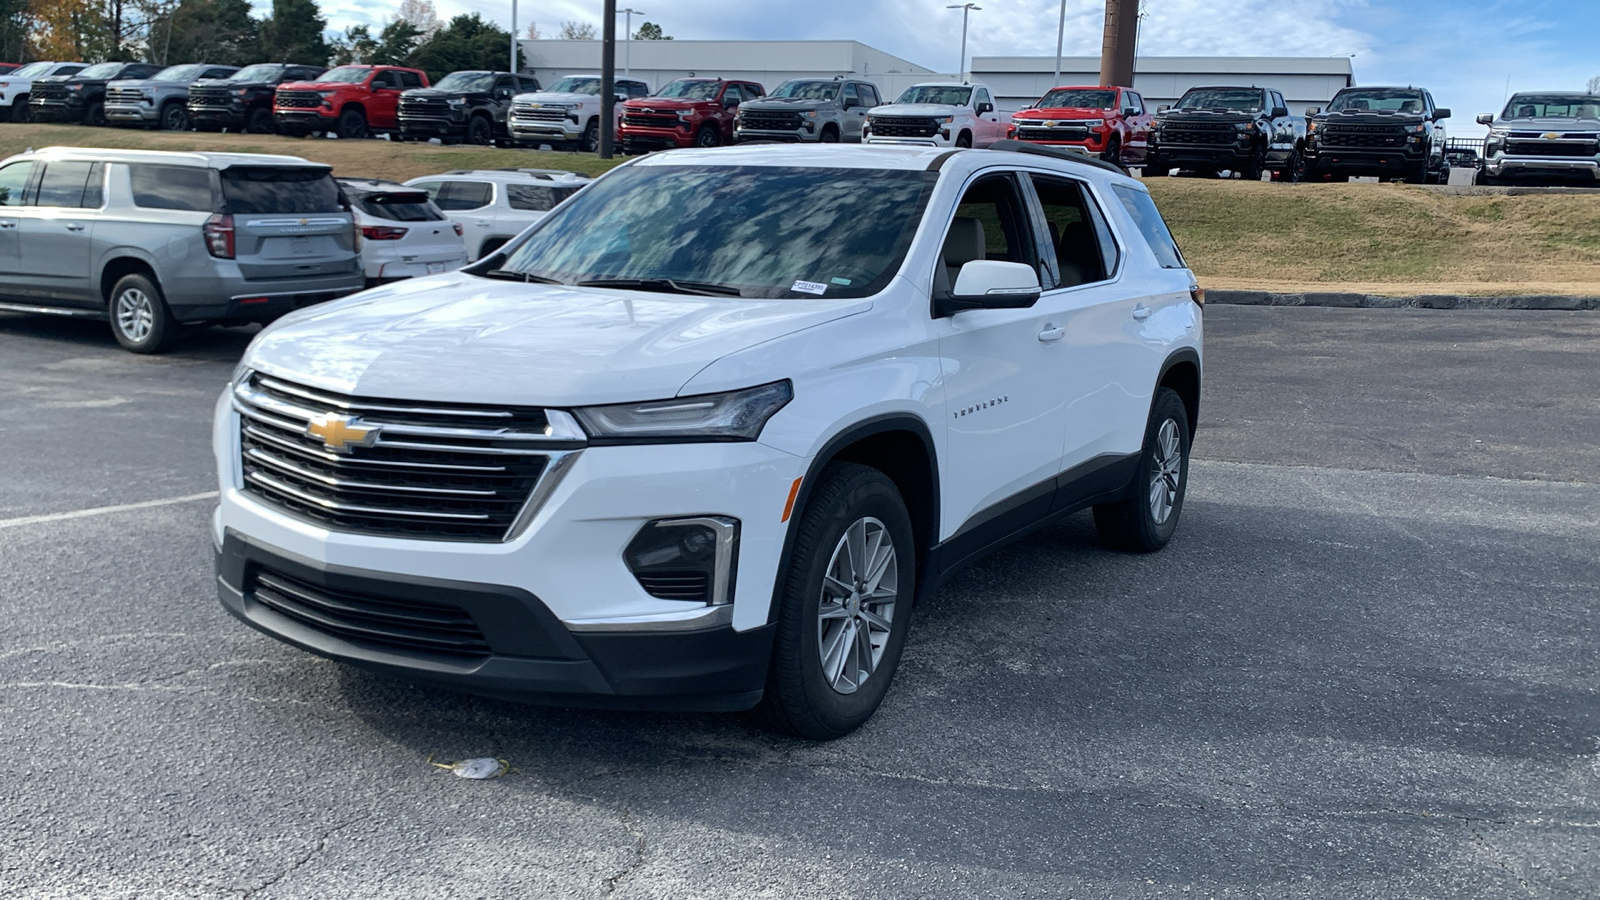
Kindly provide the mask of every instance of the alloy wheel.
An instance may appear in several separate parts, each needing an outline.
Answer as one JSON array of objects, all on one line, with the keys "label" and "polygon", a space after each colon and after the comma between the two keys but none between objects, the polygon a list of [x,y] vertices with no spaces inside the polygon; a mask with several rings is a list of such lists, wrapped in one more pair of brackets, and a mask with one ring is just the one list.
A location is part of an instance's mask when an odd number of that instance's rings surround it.
[{"label": "alloy wheel", "polygon": [[115,314],[118,328],[129,341],[139,343],[146,340],[154,327],[155,311],[154,303],[148,294],[135,288],[129,288],[120,293],[117,298]]},{"label": "alloy wheel", "polygon": [[892,630],[896,603],[899,597],[897,555],[892,536],[882,521],[869,515],[854,522],[838,540],[825,572],[817,616],[818,651],[824,679],[838,694],[856,693],[879,667]]},{"label": "alloy wheel", "polygon": [[1153,521],[1158,525],[1165,524],[1171,514],[1176,502],[1181,481],[1183,464],[1182,443],[1177,424],[1173,419],[1167,419],[1162,423],[1157,435],[1149,491],[1150,510]]}]

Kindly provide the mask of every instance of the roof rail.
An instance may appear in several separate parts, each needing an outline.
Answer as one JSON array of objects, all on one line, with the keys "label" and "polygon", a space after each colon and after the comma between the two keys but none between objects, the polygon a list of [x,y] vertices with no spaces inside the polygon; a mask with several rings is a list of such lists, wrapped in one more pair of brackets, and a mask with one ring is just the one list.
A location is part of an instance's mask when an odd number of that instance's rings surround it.
[{"label": "roof rail", "polygon": [[1032,154],[1090,166],[1127,175],[1127,168],[1096,158],[1081,150],[1032,143],[1023,141],[1007,139],[995,142],[987,149]]}]

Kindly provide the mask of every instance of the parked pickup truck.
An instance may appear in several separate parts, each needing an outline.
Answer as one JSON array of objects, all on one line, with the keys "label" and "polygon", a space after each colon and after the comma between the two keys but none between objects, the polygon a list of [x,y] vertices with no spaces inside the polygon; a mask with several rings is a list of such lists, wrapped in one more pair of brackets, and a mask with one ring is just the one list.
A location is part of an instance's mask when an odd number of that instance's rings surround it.
[{"label": "parked pickup truck", "polygon": [[280,133],[293,136],[330,132],[343,139],[368,137],[375,133],[393,134],[399,130],[398,103],[402,91],[429,86],[427,75],[421,70],[386,66],[352,65],[333,68],[311,82],[287,83],[277,89],[274,106],[274,118]]},{"label": "parked pickup truck", "polygon": [[108,124],[125,127],[155,128],[185,132],[190,126],[187,104],[189,90],[194,83],[202,79],[221,79],[229,77],[237,71],[237,67],[206,64],[183,64],[169,67],[144,80],[122,80],[110,83],[106,91],[105,114]]},{"label": "parked pickup truck", "polygon": [[892,104],[873,109],[869,112],[864,142],[870,144],[987,148],[996,141],[1005,139],[1008,123],[996,109],[992,92],[987,85],[975,83],[927,83],[911,86]]},{"label": "parked pickup truck", "polygon": [[72,76],[87,67],[84,63],[41,61],[27,64],[0,77],[0,120],[15,122],[27,122],[30,117],[29,101],[33,80],[50,76]]},{"label": "parked pickup truck", "polygon": [[1294,180],[1301,171],[1301,156],[1306,134],[1306,119],[1290,114],[1280,90],[1259,87],[1213,86],[1188,89],[1175,106],[1158,108],[1151,132],[1146,175],[1166,176],[1173,167],[1212,174],[1227,170],[1246,180],[1258,180],[1264,171],[1271,171],[1274,176]]},{"label": "parked pickup truck", "polygon": [[144,63],[104,62],[90,66],[71,76],[57,76],[33,79],[29,104],[33,121],[101,126],[106,125],[105,100],[108,83],[115,80],[148,78],[162,71],[163,67]]},{"label": "parked pickup truck", "polygon": [[1450,117],[1450,110],[1436,107],[1428,90],[1412,87],[1355,87],[1339,90],[1325,110],[1308,109],[1308,137],[1304,151],[1307,173],[1316,178],[1327,176],[1345,181],[1354,176],[1402,177],[1408,183],[1442,182],[1449,178],[1445,155],[1448,143],[1443,121]]},{"label": "parked pickup truck", "polygon": [[1479,184],[1509,183],[1512,179],[1527,184],[1540,180],[1575,180],[1592,185],[1600,182],[1600,93],[1564,92],[1532,92],[1513,95],[1500,115],[1484,114],[1477,117],[1478,123],[1490,126],[1477,176]]},{"label": "parked pickup truck", "polygon": [[226,79],[198,81],[188,89],[188,113],[194,127],[200,131],[218,131],[224,129],[260,134],[268,134],[274,132],[273,105],[276,88],[283,83],[315,80],[326,71],[325,67],[264,63],[247,66]]},{"label": "parked pickup truck", "polygon": [[1140,94],[1125,87],[1076,86],[1053,88],[1031,108],[1020,111],[1013,116],[1009,132],[1015,139],[1035,143],[1079,147],[1105,161],[1125,166],[1143,164],[1147,155],[1151,117]]},{"label": "parked pickup truck", "polygon": [[737,142],[780,142],[861,143],[868,110],[881,104],[877,89],[871,82],[839,79],[795,79],[783,83],[766,98],[743,103],[735,117],[734,135]]},{"label": "parked pickup truck", "polygon": [[508,121],[513,99],[517,94],[538,89],[538,80],[508,72],[480,71],[458,71],[445,76],[436,86],[405,91],[399,101],[399,126],[402,140],[425,140],[436,137],[445,143],[465,142],[470,144],[510,146]]},{"label": "parked pickup truck", "polygon": [[[537,148],[546,144],[557,150],[577,149],[583,152],[595,152],[599,147],[601,75],[581,74],[562,78],[545,91],[521,94],[514,98],[510,126],[512,141],[518,147]],[[619,78],[614,81],[616,103],[613,108],[614,128],[621,124],[625,100],[650,96],[650,88],[647,82],[626,78]]]},{"label": "parked pickup truck", "polygon": [[624,102],[619,135],[626,153],[680,147],[713,147],[733,142],[734,113],[742,102],[764,96],[764,89],[758,83],[743,81],[728,81],[718,78],[684,78],[669,83],[656,96]]}]

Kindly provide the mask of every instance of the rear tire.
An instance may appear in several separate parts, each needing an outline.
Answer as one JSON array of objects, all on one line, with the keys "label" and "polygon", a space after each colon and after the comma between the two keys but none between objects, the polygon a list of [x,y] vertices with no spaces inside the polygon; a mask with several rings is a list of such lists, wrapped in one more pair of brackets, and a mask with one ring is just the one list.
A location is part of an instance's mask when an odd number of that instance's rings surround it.
[{"label": "rear tire", "polygon": [[1170,388],[1161,387],[1156,391],[1135,476],[1126,496],[1117,502],[1095,506],[1092,513],[1101,542],[1110,549],[1147,554],[1162,549],[1175,532],[1186,491],[1190,449],[1190,434],[1186,408],[1178,394]]},{"label": "rear tire", "polygon": [[796,533],[788,568],[778,574],[781,591],[772,656],[764,696],[755,714],[768,729],[814,740],[832,740],[849,734],[871,717],[888,690],[904,647],[915,590],[916,545],[909,515],[895,483],[877,469],[853,463],[833,463],[825,469],[794,526]]},{"label": "rear tire", "polygon": [[130,274],[118,280],[112,289],[108,304],[111,329],[118,343],[131,352],[145,354],[155,354],[167,349],[181,333],[181,327],[171,315],[160,289],[151,277],[141,274]]}]

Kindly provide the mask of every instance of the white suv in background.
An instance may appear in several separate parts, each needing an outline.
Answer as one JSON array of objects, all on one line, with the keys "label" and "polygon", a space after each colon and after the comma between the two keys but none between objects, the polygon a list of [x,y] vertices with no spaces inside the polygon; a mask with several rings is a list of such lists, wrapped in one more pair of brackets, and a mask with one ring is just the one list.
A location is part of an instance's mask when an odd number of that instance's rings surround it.
[{"label": "white suv in background", "polygon": [[425,192],[398,183],[374,179],[338,178],[338,183],[348,199],[362,238],[361,253],[367,286],[413,277],[456,270],[466,263],[462,225],[447,218],[429,199]]},{"label": "white suv in background", "polygon": [[500,170],[457,170],[407,181],[406,185],[424,190],[435,204],[454,220],[462,223],[468,260],[475,261],[505,244],[591,180],[581,174],[558,170],[524,168]]},{"label": "white suv in background", "polygon": [[1053,520],[1090,507],[1103,541],[1120,550],[1157,551],[1171,539],[1182,509],[1201,384],[1202,296],[1145,188],[1097,159],[1007,141],[1009,152],[832,146],[785,154],[758,147],[676,151],[617,167],[479,266],[384,287],[289,317],[256,337],[217,404],[214,440],[221,492],[214,528],[220,602],[248,625],[312,652],[374,670],[493,696],[552,703],[760,711],[771,727],[819,740],[850,733],[876,710],[896,670],[915,603],[957,567]]},{"label": "white suv in background", "polygon": [[33,79],[45,77],[73,75],[88,67],[86,63],[41,61],[30,63],[0,77],[0,121],[25,122],[30,119],[29,100]]}]

